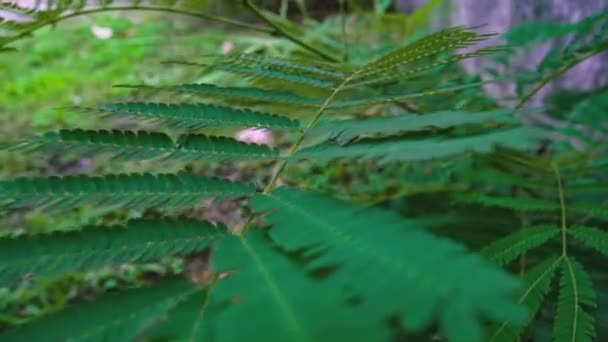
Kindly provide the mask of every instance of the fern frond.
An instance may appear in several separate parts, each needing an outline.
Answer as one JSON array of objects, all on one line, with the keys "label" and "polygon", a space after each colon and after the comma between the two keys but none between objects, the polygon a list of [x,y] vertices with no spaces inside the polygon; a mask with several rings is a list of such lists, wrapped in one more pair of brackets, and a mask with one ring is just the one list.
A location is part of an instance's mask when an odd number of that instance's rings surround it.
[{"label": "fern frond", "polygon": [[439,94],[450,93],[458,91],[483,86],[481,85],[495,83],[495,81],[484,81],[482,82],[477,82],[444,87],[415,93],[403,94],[375,95],[349,100],[335,100],[327,106],[327,109],[339,109],[355,107],[363,107],[392,102],[424,97],[434,96]]},{"label": "fern frond", "polygon": [[354,138],[364,136],[388,136],[411,131],[417,131],[432,128],[447,128],[462,125],[486,123],[490,122],[505,123],[514,123],[515,119],[510,110],[498,110],[486,112],[476,113],[462,111],[444,111],[422,115],[408,114],[404,114],[396,116],[371,118],[365,119],[356,119],[328,121],[319,124],[308,132],[313,133],[323,133],[330,134],[328,138],[343,143],[349,142]]},{"label": "fern frond", "polygon": [[359,78],[345,86],[345,89],[363,86],[370,86],[384,83],[388,83],[407,79],[426,71],[432,70],[437,67],[452,64],[465,59],[493,54],[497,52],[504,51],[504,48],[498,47],[488,47],[469,52],[470,53],[459,54],[435,61],[410,68],[407,68],[403,70],[390,70],[382,72],[378,72],[379,74],[373,74],[371,77]]},{"label": "fern frond", "polygon": [[[556,270],[562,259],[561,257],[551,257],[530,269],[523,278],[524,285],[520,291],[518,297],[518,303],[526,306],[528,310],[528,322],[532,321],[539,310],[543,302],[551,287],[551,283]],[[493,327],[490,332],[489,338],[489,342],[513,342],[522,332],[525,325],[515,325],[510,322],[506,321],[498,325]]]},{"label": "fern frond", "polygon": [[544,225],[540,226],[526,227],[493,242],[481,250],[481,255],[494,262],[500,265],[505,265],[509,263],[525,252],[540,246],[560,233],[560,228],[555,225]]},{"label": "fern frond", "polygon": [[[169,336],[171,340],[197,340],[232,341],[250,340],[255,341],[316,341],[340,338],[356,341],[385,340],[389,339],[390,330],[382,324],[382,318],[365,311],[366,304],[356,307],[348,303],[349,294],[330,283],[318,281],[305,272],[300,265],[287,257],[259,230],[251,230],[241,236],[232,236],[218,243],[214,248],[212,269],[222,272],[231,272],[230,276],[218,282],[210,289],[208,303],[197,311],[204,313],[204,318],[196,317],[186,331],[176,332],[178,336]],[[264,308],[264,315],[257,314],[260,308]],[[210,315],[210,310],[222,309]]]},{"label": "fern frond", "polygon": [[61,130],[57,132],[49,132],[37,137],[25,140],[5,148],[8,150],[45,151],[76,152],[89,154],[104,153],[111,153],[114,158],[121,159],[143,160],[163,157],[167,159],[195,161],[193,160],[217,160],[221,161],[234,160],[249,160],[272,159],[278,157],[278,149],[272,149],[267,146],[243,143],[230,138],[220,137],[213,137],[192,134],[180,136],[176,144],[170,137],[162,133],[158,133],[142,131],[135,132],[114,130],[110,131],[100,130],[101,131],[76,129],[74,130]]},{"label": "fern frond", "polygon": [[288,72],[288,71],[260,68],[256,66],[251,67],[225,64],[216,64],[212,68],[222,71],[239,74],[251,77],[254,79],[267,79],[276,81],[280,81],[311,86],[317,88],[327,88],[327,89],[336,87],[339,83],[329,80],[317,78],[305,74]]},{"label": "fern frond", "polygon": [[315,160],[329,160],[339,158],[355,158],[367,160],[376,160],[382,163],[396,161],[417,161],[443,158],[469,152],[490,153],[496,145],[507,146],[513,148],[527,148],[534,138],[529,129],[517,128],[468,137],[448,139],[402,140],[386,141],[374,141],[357,143],[344,146],[332,143],[326,143],[302,149],[295,154],[292,158],[303,158]]},{"label": "fern frond", "polygon": [[173,307],[162,317],[149,326],[139,334],[137,341],[217,341],[218,337],[214,328],[215,318],[218,312],[225,308],[226,303],[221,303],[224,305],[210,305],[209,300],[209,295],[210,289],[198,291]]},{"label": "fern frond", "polygon": [[198,204],[200,200],[212,198],[224,199],[255,194],[255,187],[250,184],[228,181],[220,179],[197,176],[181,173],[179,174],[123,174],[94,177],[81,175],[75,176],[40,178],[20,178],[0,182],[0,203],[12,207],[20,207],[32,205],[40,206],[46,209],[59,210],[88,204],[106,206],[127,206],[139,208],[159,206],[169,209],[188,207]]},{"label": "fern frond", "polygon": [[235,55],[227,56],[218,56],[217,64],[221,64],[228,65],[246,67],[253,67],[261,69],[280,71],[293,74],[305,74],[317,78],[337,81],[341,81],[348,77],[350,71],[341,64],[325,64],[313,61],[301,61],[276,57],[262,56],[247,53]]},{"label": "fern frond", "polygon": [[160,121],[174,127],[188,129],[197,129],[209,126],[226,127],[241,127],[298,128],[299,122],[288,118],[266,113],[259,112],[246,109],[236,109],[228,107],[203,104],[174,104],[152,103],[134,103],[116,103],[108,104],[100,109],[84,109],[86,110],[99,113],[105,116],[114,117],[121,117],[128,116],[151,121]]},{"label": "fern frond", "polygon": [[162,133],[154,133],[143,131],[134,132],[130,131],[85,130],[79,129],[72,130],[61,130],[57,132],[48,132],[42,135],[18,142],[16,144],[5,147],[8,151],[17,151],[22,150],[27,152],[38,151],[52,151],[89,153],[105,153],[110,152],[114,153],[117,158],[132,159],[149,159],[159,157],[170,152],[174,144],[170,137]]},{"label": "fern frond", "polygon": [[416,222],[406,220],[392,212],[376,208],[367,209],[326,197],[287,188],[280,188],[269,194],[255,196],[249,205],[257,212],[268,212],[267,220],[273,227],[269,233],[275,242],[290,252],[302,252],[309,261],[308,266],[312,269],[336,268],[327,279],[337,288],[353,288],[354,294],[364,303],[373,303],[385,309],[385,313],[402,314],[405,328],[412,331],[418,331],[426,327],[438,317],[441,321],[444,335],[451,341],[462,341],[473,342],[482,340],[479,315],[493,319],[518,321],[523,313],[509,301],[509,296],[516,287],[516,282],[498,269],[485,262],[479,257],[466,251],[463,246],[444,239],[437,238],[420,228]]},{"label": "fern frond", "polygon": [[151,89],[164,90],[176,92],[194,94],[209,97],[233,100],[250,101],[256,104],[259,102],[268,103],[276,103],[285,104],[308,107],[317,107],[321,105],[319,101],[297,95],[287,92],[266,90],[257,88],[241,87],[222,87],[211,84],[197,83],[199,84],[184,84],[173,86],[156,87],[140,85],[116,85],[115,87],[142,89]]},{"label": "fern frond", "polygon": [[420,39],[412,43],[380,57],[374,61],[366,65],[357,72],[356,78],[361,78],[380,73],[387,73],[393,70],[412,63],[435,56],[443,52],[463,48],[484,40],[494,34],[479,34],[468,31],[462,27],[454,27],[437,32]]},{"label": "fern frond", "polygon": [[575,211],[579,212],[589,217],[589,218],[608,219],[608,202],[593,203],[589,202],[576,201],[568,204],[568,210]]},{"label": "fern frond", "polygon": [[104,266],[116,265],[149,261],[172,255],[183,255],[204,250],[213,242],[226,235],[226,229],[216,227],[206,222],[187,220],[157,220],[142,219],[130,221],[125,225],[105,227],[101,226],[88,227],[80,231],[62,232],[50,234],[0,239],[0,279],[3,284],[25,274],[33,274],[37,276],[51,276],[66,272],[86,269],[91,270]]},{"label": "fern frond", "polygon": [[279,154],[279,149],[270,147],[263,145],[251,144],[240,142],[231,138],[221,137],[212,137],[198,134],[182,135],[178,140],[175,149],[166,159],[175,159],[191,161],[198,160],[238,161],[249,160],[269,160],[278,158]]},{"label": "fern frond", "polygon": [[46,341],[132,341],[143,330],[160,318],[177,305],[187,300],[201,290],[184,280],[170,279],[148,287],[128,290],[122,293],[106,295],[92,302],[73,305],[57,313],[9,331],[0,335],[0,339],[7,342],[30,341],[38,341],[42,337]]},{"label": "fern frond", "polygon": [[44,16],[45,11],[39,9],[21,6],[17,3],[13,2],[0,1],[0,10],[8,12],[19,15],[25,17],[31,17],[35,18],[37,17]]},{"label": "fern frond", "polygon": [[583,266],[571,257],[564,257],[562,260],[562,269],[557,310],[557,314],[555,319],[553,332],[555,341],[559,342],[563,341],[592,342],[595,336],[594,317],[584,310],[596,308],[596,297],[590,277],[584,269]]},{"label": "fern frond", "polygon": [[587,247],[595,250],[603,255],[608,256],[608,233],[603,230],[594,227],[578,226],[568,228],[567,232],[576,239],[580,241],[583,245]]}]

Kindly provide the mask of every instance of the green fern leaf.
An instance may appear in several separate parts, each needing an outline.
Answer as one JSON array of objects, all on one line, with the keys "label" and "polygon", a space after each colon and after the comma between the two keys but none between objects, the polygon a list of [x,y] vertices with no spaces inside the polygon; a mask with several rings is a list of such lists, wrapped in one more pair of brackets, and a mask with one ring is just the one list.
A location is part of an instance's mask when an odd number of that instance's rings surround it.
[{"label": "green fern leaf", "polygon": [[407,79],[417,75],[425,71],[428,71],[440,66],[452,64],[465,59],[487,55],[505,50],[500,47],[489,47],[476,50],[471,52],[452,56],[428,63],[422,63],[421,65],[401,70],[391,70],[379,73],[379,75],[375,74],[371,77],[359,78],[352,82],[349,82],[345,89],[363,86],[370,86],[384,83],[388,83]]},{"label": "green fern leaf", "polygon": [[19,15],[19,16],[35,18],[38,16],[42,16],[45,11],[38,9],[33,8],[25,7],[13,2],[8,2],[2,1],[0,4],[0,10],[8,12]]},{"label": "green fern leaf", "polygon": [[491,153],[496,144],[513,148],[528,148],[533,139],[531,131],[523,128],[517,128],[468,137],[447,139],[405,140],[373,141],[357,143],[344,146],[332,143],[326,143],[302,149],[292,157],[316,160],[329,160],[339,158],[352,158],[376,160],[380,163],[398,161],[417,161],[444,158],[468,152]]},{"label": "green fern leaf", "polygon": [[187,254],[205,249],[214,241],[224,236],[226,230],[213,226],[206,222],[182,220],[131,220],[124,226],[102,227],[88,227],[80,231],[64,232],[47,235],[36,235],[17,238],[0,238],[0,280],[4,283],[25,274],[33,274],[37,276],[49,276],[71,271],[87,269],[89,270],[105,266],[149,261],[172,255]]},{"label": "green fern leaf", "polygon": [[27,139],[5,148],[10,151],[22,150],[27,152],[38,151],[78,152],[87,154],[112,152],[117,158],[132,159],[149,159],[159,157],[165,155],[172,150],[173,142],[169,136],[161,133],[153,133],[142,131],[135,132],[129,131],[112,131],[102,130],[98,131],[90,130],[74,129],[76,130],[61,130],[57,132],[48,132],[42,135]]},{"label": "green fern leaf", "polygon": [[0,336],[1,340],[7,342],[30,341],[38,341],[42,338],[47,341],[130,341],[139,335],[141,331],[160,318],[178,304],[187,300],[194,294],[202,290],[183,280],[175,280],[171,279],[162,282],[154,286],[129,290],[122,293],[106,295],[89,303],[77,304],[52,315],[9,331]]},{"label": "green fern leaf", "polygon": [[349,71],[340,64],[326,64],[314,61],[300,61],[292,59],[287,59],[276,57],[262,56],[251,54],[241,54],[230,56],[218,56],[217,63],[236,66],[253,67],[261,69],[281,71],[294,74],[305,74],[316,78],[333,80],[338,81],[344,80],[349,75]]},{"label": "green fern leaf", "polygon": [[176,175],[172,174],[129,174],[107,175],[102,177],[76,176],[41,178],[20,178],[0,182],[0,204],[4,203],[10,207],[22,207],[28,205],[38,205],[51,210],[67,209],[88,204],[106,206],[124,206],[140,208],[159,206],[170,209],[193,206],[202,200],[211,198],[224,199],[255,194],[255,187],[251,184],[232,182],[215,178],[201,177],[181,173]]},{"label": "green fern leaf", "polygon": [[608,219],[608,202],[598,203],[594,203],[578,201],[568,204],[567,209],[573,211],[579,212],[585,215],[590,218]]},{"label": "green fern leaf", "polygon": [[463,48],[484,40],[493,34],[479,34],[467,31],[461,27],[456,27],[440,31],[420,39],[402,48],[397,49],[379,58],[360,69],[356,74],[356,78],[361,78],[380,73],[388,73],[393,70],[412,63],[433,57],[443,52]]},{"label": "green fern leaf", "polygon": [[111,153],[116,159],[139,160],[152,159],[162,157],[173,160],[217,160],[221,161],[234,160],[249,160],[272,159],[278,157],[278,149],[274,149],[261,145],[243,143],[230,138],[220,137],[211,137],[203,135],[184,135],[179,138],[177,143],[173,142],[170,137],[162,133],[153,133],[142,131],[135,132],[129,131],[99,131],[75,129],[77,130],[62,130],[58,132],[52,132],[8,146],[8,150],[44,151],[77,152],[86,154]]},{"label": "green fern leaf", "polygon": [[[546,296],[550,289],[553,276],[562,259],[561,257],[552,257],[533,267],[526,273],[523,279],[524,285],[520,291],[518,298],[518,303],[525,305],[528,309],[528,322],[532,321],[539,310]],[[518,336],[523,332],[524,325],[515,325],[507,321],[495,326],[491,329],[489,342],[512,342],[516,340]]]},{"label": "green fern leaf", "polygon": [[559,227],[555,225],[545,225],[541,226],[527,227],[493,242],[481,250],[481,255],[494,262],[500,265],[505,265],[509,263],[525,252],[540,246],[560,233]]},{"label": "green fern leaf", "polygon": [[[367,305],[354,306],[348,302],[348,294],[338,288],[314,279],[304,271],[299,264],[289,259],[259,230],[251,230],[241,236],[231,236],[215,245],[212,260],[214,270],[231,272],[228,277],[216,283],[210,290],[207,300],[199,305],[191,315],[181,322],[176,321],[181,316],[168,315],[170,326],[156,332],[172,341],[240,341],[244,340],[259,341],[310,341],[333,340],[342,338],[355,341],[388,340],[391,332],[384,325],[380,316],[377,322],[370,321],[370,315],[365,312]],[[264,315],[259,314],[260,308],[264,308]],[[185,302],[183,306],[194,307]],[[178,323],[181,329],[175,329]]]},{"label": "green fern leaf", "polygon": [[154,324],[147,327],[140,335],[140,341],[173,341],[177,342],[206,341],[216,341],[214,324],[217,313],[226,307],[226,303],[221,303],[224,305],[210,305],[209,300],[209,290],[205,291],[199,291],[177,305],[169,311],[162,318],[157,320]]},{"label": "green fern leaf", "polygon": [[606,256],[608,256],[608,233],[603,230],[597,229],[599,228],[580,226],[576,226],[568,229],[567,232],[582,243],[586,247],[593,249]]},{"label": "green fern leaf", "polygon": [[432,96],[447,93],[451,93],[462,90],[478,87],[487,84],[495,83],[495,81],[484,81],[482,82],[477,82],[439,88],[416,93],[365,96],[362,98],[358,98],[350,100],[337,100],[330,103],[327,107],[327,109],[341,109],[355,107],[363,107],[392,102],[418,98]]},{"label": "green fern leaf", "polygon": [[265,160],[276,159],[280,151],[276,148],[270,148],[264,145],[251,144],[240,142],[230,138],[222,137],[211,137],[203,135],[191,135],[184,135],[179,138],[175,150],[165,159],[177,159],[190,161],[199,160],[210,160],[227,161],[232,160],[236,161],[251,160]]},{"label": "green fern leaf", "polygon": [[299,73],[292,73],[285,71],[262,68],[256,66],[250,67],[225,64],[217,64],[212,67],[218,70],[249,76],[255,79],[267,79],[311,86],[317,88],[335,88],[339,83],[329,80],[316,78],[314,77]]},{"label": "green fern leaf", "polygon": [[135,103],[119,103],[107,104],[101,109],[88,109],[89,111],[98,112],[105,116],[116,117],[130,116],[151,121],[161,121],[174,127],[188,129],[199,129],[207,126],[230,127],[241,127],[239,126],[257,127],[298,128],[300,123],[285,117],[243,109],[241,110],[228,107],[200,104],[173,104],[151,103]]},{"label": "green fern leaf", "polygon": [[589,342],[593,341],[595,334],[594,317],[584,310],[596,307],[596,296],[589,276],[580,263],[570,257],[564,257],[562,260],[562,272],[561,276],[557,312],[554,325],[554,332],[555,341],[559,342],[564,341]]},{"label": "green fern leaf", "polygon": [[313,134],[320,134],[324,133],[329,134],[329,139],[334,139],[340,143],[346,143],[357,137],[366,136],[388,136],[411,131],[417,131],[432,128],[447,128],[462,125],[486,123],[490,122],[507,123],[514,123],[515,121],[511,111],[507,110],[492,111],[479,113],[475,113],[460,111],[444,111],[422,115],[406,114],[395,116],[364,119],[356,119],[329,121],[319,124],[309,132]]},{"label": "green fern leaf", "polygon": [[[449,340],[473,342],[482,340],[479,315],[493,319],[516,320],[522,317],[522,312],[510,302],[509,297],[516,283],[504,273],[486,263],[476,255],[468,253],[461,245],[435,237],[421,229],[415,221],[408,221],[391,212],[375,208],[366,210],[334,199],[281,187],[270,194],[254,196],[250,204],[256,212],[269,212],[267,219],[274,226],[270,232],[272,239],[289,252],[303,251],[310,260],[309,267],[313,269],[337,267],[327,281],[337,288],[352,288],[364,303],[373,303],[383,308],[385,313],[403,314],[404,324],[407,330],[418,331],[426,327],[437,318],[441,319],[442,330]],[[484,279],[482,285],[478,279]]]},{"label": "green fern leaf", "polygon": [[210,84],[198,83],[200,84],[183,84],[174,86],[156,87],[137,85],[118,85],[114,87],[142,89],[152,89],[172,91],[182,93],[196,94],[202,96],[232,100],[243,100],[252,102],[256,104],[260,102],[267,103],[277,103],[309,107],[317,107],[321,105],[319,101],[296,95],[288,92],[265,90],[256,88],[240,87],[222,87]]}]

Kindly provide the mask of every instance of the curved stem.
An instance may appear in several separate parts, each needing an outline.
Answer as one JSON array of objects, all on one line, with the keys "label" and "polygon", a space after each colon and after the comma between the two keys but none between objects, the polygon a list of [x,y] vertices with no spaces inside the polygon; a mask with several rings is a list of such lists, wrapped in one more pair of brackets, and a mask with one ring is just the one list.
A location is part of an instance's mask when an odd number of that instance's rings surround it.
[{"label": "curved stem", "polygon": [[580,63],[592,57],[597,54],[601,53],[604,50],[595,50],[586,54],[581,57],[576,59],[569,63],[565,66],[542,80],[534,89],[519,102],[515,108],[520,108],[536,95],[542,88],[555,79],[559,77]]},{"label": "curved stem", "polygon": [[335,62],[340,62],[339,59],[322,51],[315,47],[308,44],[293,34],[274,22],[264,13],[258,8],[252,4],[250,0],[243,0],[244,5],[254,14],[274,29],[272,33],[282,36],[305,49],[310,51],[316,54],[324,59],[328,61]]},{"label": "curved stem", "polygon": [[[308,130],[315,126],[324,112],[337,95],[344,87],[353,77],[356,73],[350,76],[343,81],[327,98],[317,112],[313,118],[302,132],[298,138],[285,157],[288,158],[294,155],[297,151],[301,145]],[[278,178],[285,168],[288,162],[287,160],[282,160],[279,165],[271,180],[264,190],[264,194],[266,194],[273,190],[277,182]]]},{"label": "curved stem", "polygon": [[557,182],[558,192],[560,204],[561,227],[562,243],[562,255],[567,257],[567,216],[566,209],[564,192],[563,187],[561,176],[558,165],[554,164],[553,167],[555,174]]},{"label": "curved stem", "polygon": [[160,7],[123,6],[117,6],[115,7],[106,7],[96,8],[74,12],[65,15],[47,19],[29,27],[28,29],[14,36],[8,37],[2,42],[4,45],[30,35],[35,31],[43,27],[72,18],[80,16],[113,11],[155,11],[189,16],[212,21],[224,23],[259,32],[270,33],[275,31],[271,28],[259,26],[220,16],[216,16],[199,12],[191,12],[174,8]]}]

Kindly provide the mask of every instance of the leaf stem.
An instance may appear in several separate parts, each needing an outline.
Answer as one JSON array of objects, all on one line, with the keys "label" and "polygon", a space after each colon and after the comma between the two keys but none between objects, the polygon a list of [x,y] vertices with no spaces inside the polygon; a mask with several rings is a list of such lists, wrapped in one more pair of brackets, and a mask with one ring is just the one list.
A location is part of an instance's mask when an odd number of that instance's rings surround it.
[{"label": "leaf stem", "polygon": [[603,51],[604,50],[599,49],[590,52],[572,61],[562,68],[558,70],[550,75],[544,78],[534,89],[519,102],[515,108],[520,108],[524,105],[538,93],[542,88],[555,79],[559,77],[580,63],[586,60]]},{"label": "leaf stem", "polygon": [[277,170],[274,174],[271,180],[264,190],[264,194],[266,194],[273,190],[280,175],[283,171],[288,163],[287,159],[295,154],[301,145],[305,137],[307,131],[316,125],[319,120],[324,112],[337,95],[344,87],[353,77],[357,73],[354,73],[343,81],[327,98],[317,112],[313,118],[302,132],[298,138],[285,157],[283,158],[287,158],[281,161]]},{"label": "leaf stem", "polygon": [[553,164],[553,168],[555,173],[556,178],[560,204],[561,227],[562,241],[562,256],[567,257],[567,216],[566,209],[564,192],[563,187],[561,176],[558,165]]}]

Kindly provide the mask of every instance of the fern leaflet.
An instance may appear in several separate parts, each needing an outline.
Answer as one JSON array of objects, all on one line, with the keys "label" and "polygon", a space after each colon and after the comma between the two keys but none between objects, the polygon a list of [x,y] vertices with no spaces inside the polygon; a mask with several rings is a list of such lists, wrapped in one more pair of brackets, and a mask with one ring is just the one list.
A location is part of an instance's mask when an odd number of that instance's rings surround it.
[{"label": "fern leaflet", "polygon": [[116,159],[139,160],[161,158],[175,160],[217,160],[221,161],[234,160],[249,160],[272,159],[278,157],[278,149],[274,149],[261,145],[243,143],[230,138],[220,137],[211,137],[203,135],[181,135],[176,143],[168,136],[162,133],[140,131],[136,132],[128,131],[82,130],[76,129],[74,130],[62,130],[58,132],[49,132],[43,135],[29,139],[8,147],[8,150],[44,151],[77,152],[88,154],[101,153],[111,153]]},{"label": "fern leaflet", "polygon": [[[469,253],[460,245],[433,236],[420,229],[416,221],[407,221],[391,212],[378,209],[366,210],[334,199],[282,187],[270,194],[254,196],[250,204],[256,212],[269,212],[268,221],[274,226],[270,233],[272,239],[289,252],[302,251],[310,261],[309,268],[338,267],[329,280],[338,288],[352,287],[365,303],[374,303],[383,307],[386,313],[405,313],[404,324],[408,330],[418,331],[426,327],[437,317],[445,324],[444,332],[451,341],[478,341],[482,339],[477,314],[486,315],[494,319],[517,320],[523,313],[508,300],[511,291],[515,289],[515,283],[503,273],[483,262],[479,257]],[[476,279],[485,279],[483,287]],[[409,289],[405,294],[403,288]]]},{"label": "fern leaflet", "polygon": [[214,241],[225,235],[225,229],[215,227],[205,222],[181,220],[151,220],[143,219],[130,221],[124,226],[102,227],[89,227],[79,231],[56,233],[48,235],[35,235],[13,239],[9,238],[0,239],[0,279],[3,283],[24,274],[31,273],[37,276],[55,275],[64,272],[86,269],[94,269],[102,266],[141,262],[157,259],[165,256],[187,254],[205,249]]},{"label": "fern leaflet", "polygon": [[553,331],[556,342],[564,341],[591,342],[595,336],[594,317],[584,310],[590,308],[595,308],[596,304],[596,297],[590,277],[584,269],[583,266],[571,257],[564,257],[562,261],[562,269],[558,302],[557,313]]},{"label": "fern leaflet", "polygon": [[473,113],[461,111],[444,111],[422,115],[408,114],[386,117],[382,117],[363,119],[355,119],[328,121],[321,123],[308,132],[315,133],[327,133],[329,139],[335,140],[341,143],[345,143],[357,137],[366,136],[387,136],[394,135],[405,132],[423,130],[431,128],[447,128],[462,125],[486,123],[496,122],[497,123],[514,123],[515,120],[510,110],[499,110],[479,113]]},{"label": "fern leaflet", "polygon": [[526,227],[507,236],[497,240],[485,247],[481,251],[481,255],[500,265],[505,265],[509,263],[525,252],[540,246],[560,233],[559,227],[555,225],[542,225],[544,226]]},{"label": "fern leaflet", "polygon": [[0,335],[0,339],[7,342],[28,341],[38,341],[42,335],[45,341],[130,341],[137,337],[141,330],[154,323],[171,309],[201,290],[186,281],[171,279],[149,287],[129,290],[123,293],[106,295],[92,302],[72,306],[50,316],[12,330]]},{"label": "fern leaflet", "polygon": [[299,128],[299,123],[288,118],[270,114],[258,112],[246,109],[236,109],[228,107],[202,104],[174,104],[152,103],[118,103],[108,104],[100,109],[82,109],[94,112],[98,112],[105,116],[111,117],[120,116],[129,116],[150,121],[160,121],[173,127],[188,129],[198,129],[209,126],[226,127],[266,127],[289,128]]},{"label": "fern leaflet", "polygon": [[182,173],[177,175],[173,174],[128,174],[108,175],[100,177],[82,176],[75,176],[40,178],[20,178],[0,182],[0,202],[11,207],[22,207],[28,205],[38,205],[48,209],[68,209],[78,205],[125,206],[140,208],[159,206],[170,209],[189,207],[197,204],[202,200],[211,198],[224,199],[255,194],[255,187],[251,184],[232,182],[215,178],[200,177]]},{"label": "fern leaflet", "polygon": [[361,68],[357,74],[357,78],[361,78],[380,73],[389,73],[393,70],[408,64],[438,55],[439,53],[469,46],[483,40],[492,35],[482,35],[472,32],[467,31],[460,27],[456,27],[443,30],[420,39],[414,42],[380,57],[374,61]]},{"label": "fern leaflet", "polygon": [[[528,322],[532,321],[539,310],[544,300],[550,289],[553,276],[562,259],[561,257],[551,257],[532,268],[526,273],[523,280],[524,284],[518,297],[518,303],[523,304],[528,308]],[[501,324],[496,326],[491,330],[489,342],[511,342],[515,340],[523,330],[523,326],[519,325],[515,325],[507,321]]]},{"label": "fern leaflet", "polygon": [[586,247],[593,249],[606,256],[608,256],[608,233],[604,231],[597,228],[592,227],[578,226],[568,228],[567,232],[582,243]]},{"label": "fern leaflet", "polygon": [[448,139],[393,140],[385,141],[373,141],[357,143],[344,146],[332,143],[326,143],[306,148],[296,153],[292,158],[302,158],[316,160],[329,160],[339,158],[353,158],[375,160],[381,163],[397,161],[417,161],[444,158],[467,152],[490,153],[496,145],[507,146],[513,148],[528,148],[532,139],[531,131],[523,128],[512,129],[467,137]]},{"label": "fern leaflet", "polygon": [[140,85],[118,85],[114,87],[142,89],[151,89],[164,90],[182,93],[186,93],[199,95],[207,97],[218,98],[232,100],[242,100],[249,101],[255,104],[258,102],[271,103],[278,103],[308,107],[317,107],[321,105],[319,101],[283,91],[275,91],[246,87],[222,87],[211,84],[197,83],[199,84],[184,84],[173,86],[156,87]]},{"label": "fern leaflet", "polygon": [[[261,231],[248,231],[245,235],[231,237],[220,242],[214,249],[213,262],[213,269],[220,271],[231,271],[231,275],[215,284],[210,290],[208,302],[203,310],[210,314],[209,310],[224,307],[221,311],[205,316],[208,321],[191,324],[194,328],[180,333],[189,336],[193,340],[201,340],[205,335],[209,340],[220,341],[237,341],[241,340],[264,341],[317,341],[341,337],[358,341],[366,341],[387,338],[390,331],[383,326],[381,319],[376,322],[369,322],[369,315],[362,312],[362,308],[356,308],[348,303],[348,295],[328,283],[316,280],[306,273],[298,264],[281,253]],[[264,315],[255,314],[261,307],[265,308]],[[321,311],[328,315],[317,315]],[[211,326],[213,334],[207,331]]]}]

